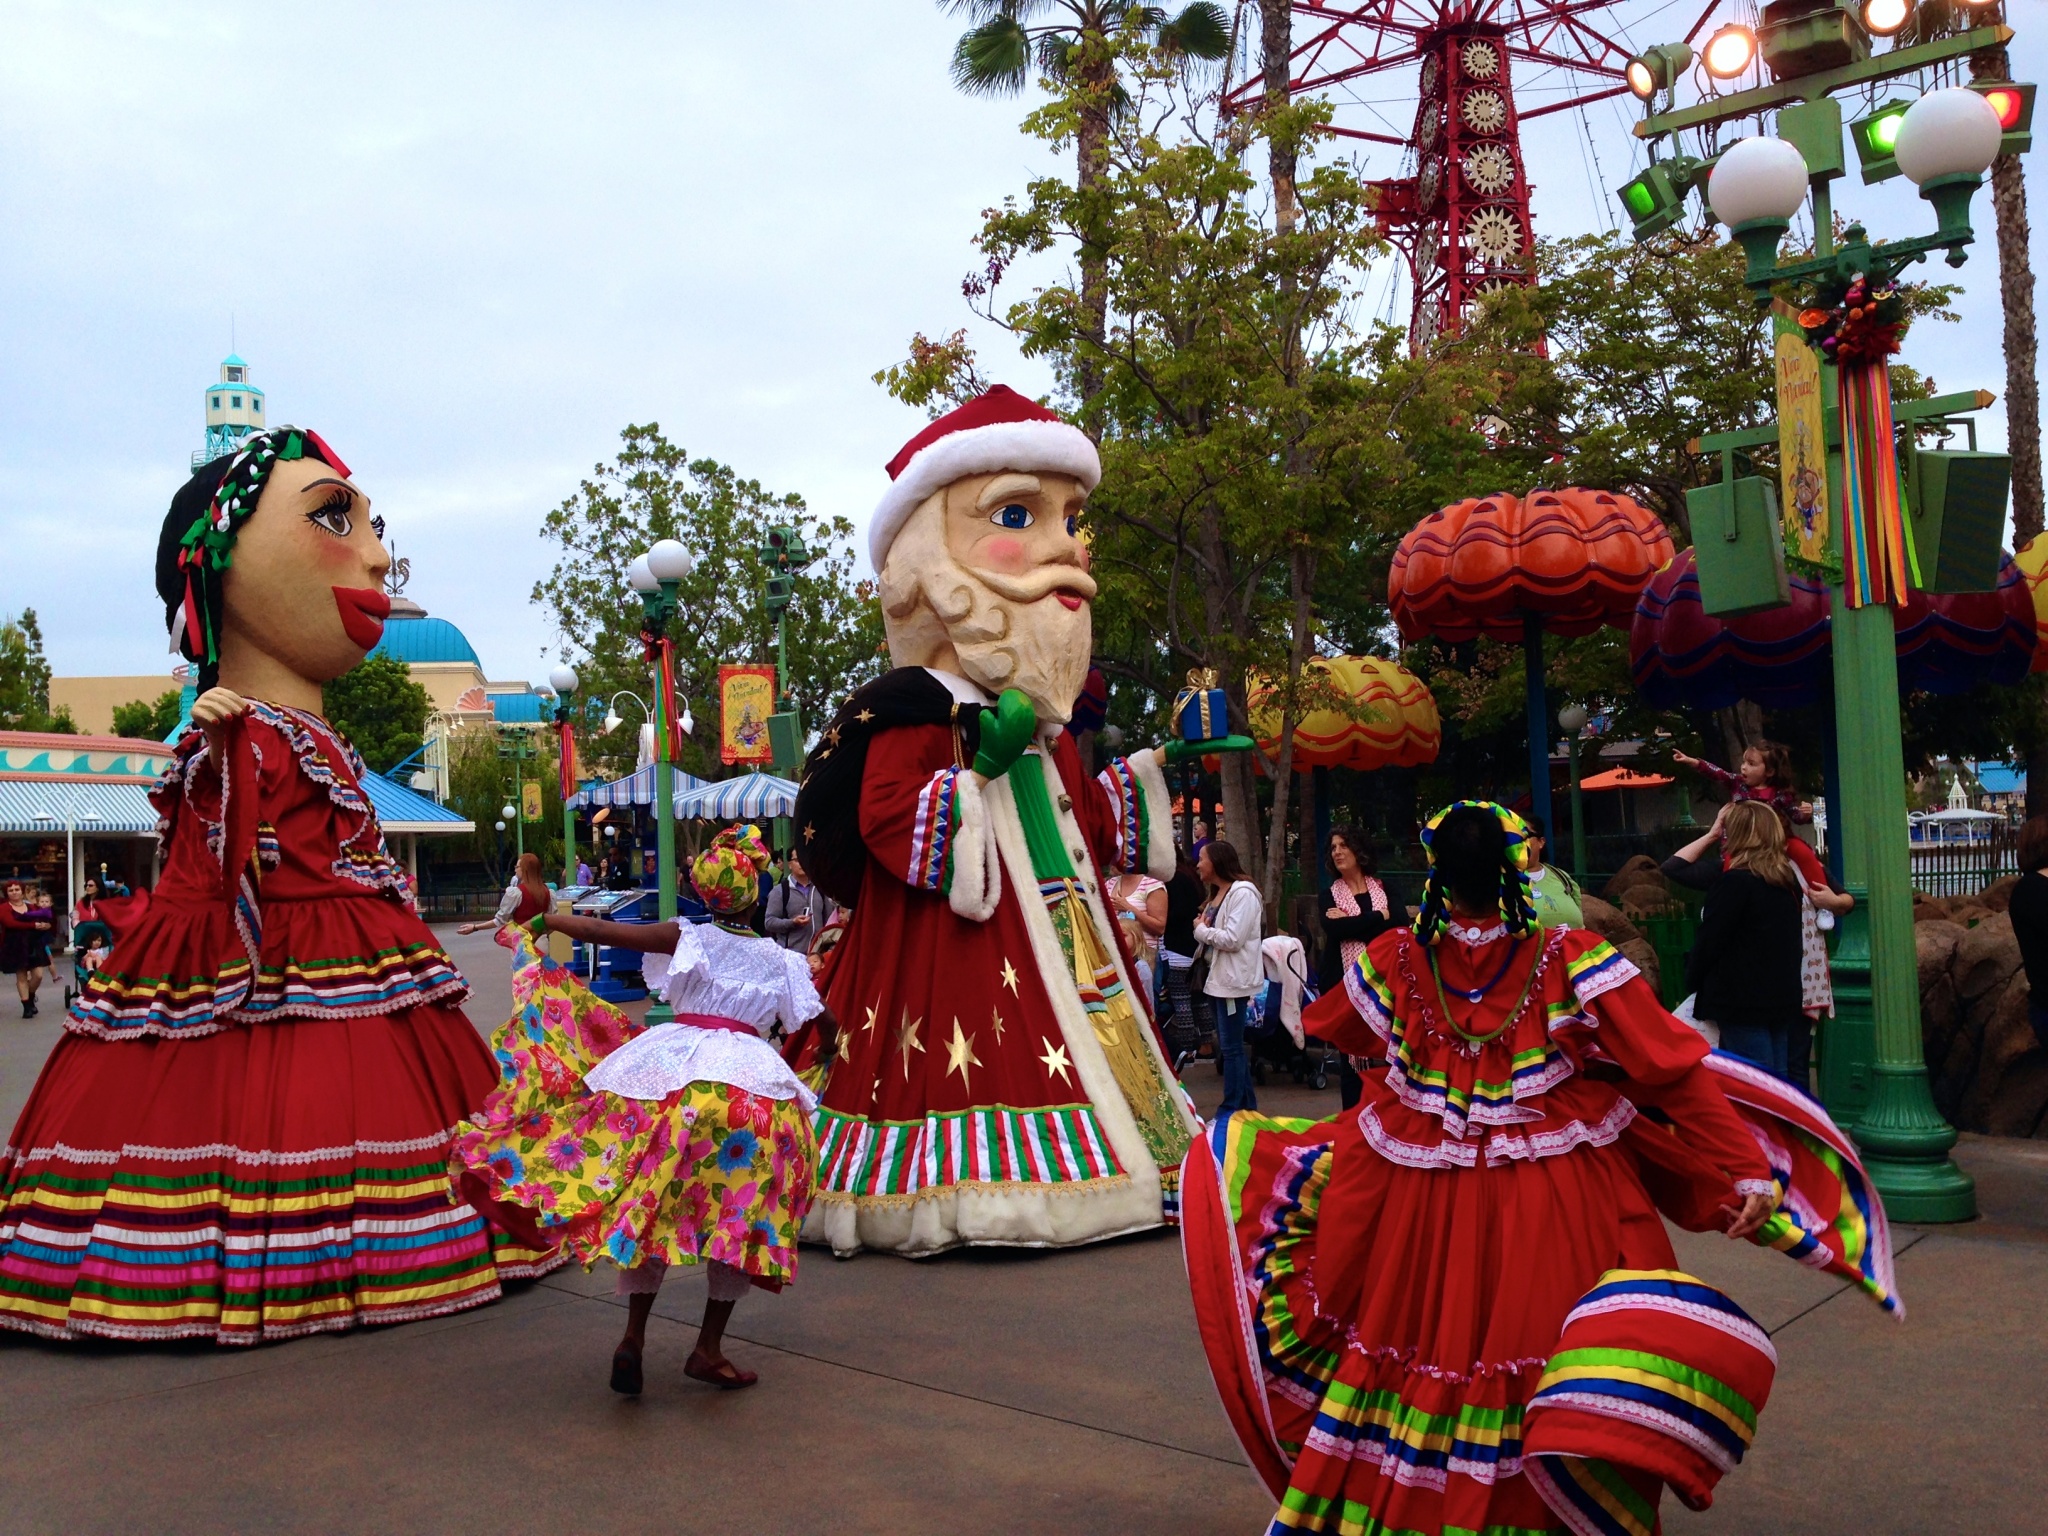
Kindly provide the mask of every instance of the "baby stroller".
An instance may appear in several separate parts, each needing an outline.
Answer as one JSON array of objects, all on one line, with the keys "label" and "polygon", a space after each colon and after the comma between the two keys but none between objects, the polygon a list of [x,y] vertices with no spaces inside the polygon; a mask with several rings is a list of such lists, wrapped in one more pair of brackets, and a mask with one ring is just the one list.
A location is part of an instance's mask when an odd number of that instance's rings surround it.
[{"label": "baby stroller", "polygon": [[89,919],[76,925],[69,936],[72,953],[73,983],[65,990],[65,1005],[67,1010],[74,999],[85,990],[91,977],[104,963],[113,942],[113,933],[108,924],[98,919]]},{"label": "baby stroller", "polygon": [[1246,1031],[1247,1047],[1255,1083],[1265,1084],[1269,1069],[1290,1074],[1296,1082],[1317,1090],[1326,1089],[1335,1066],[1336,1052],[1323,1042],[1305,1037],[1301,1024],[1301,1009],[1319,995],[1300,939],[1283,934],[1262,940],[1261,949],[1267,985],[1250,999]]}]

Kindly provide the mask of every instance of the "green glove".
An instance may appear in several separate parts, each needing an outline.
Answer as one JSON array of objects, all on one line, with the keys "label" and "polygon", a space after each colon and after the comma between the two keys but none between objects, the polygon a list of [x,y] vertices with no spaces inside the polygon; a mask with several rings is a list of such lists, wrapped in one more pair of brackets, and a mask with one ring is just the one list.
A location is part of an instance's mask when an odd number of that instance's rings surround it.
[{"label": "green glove", "polygon": [[980,740],[972,769],[986,780],[993,780],[1006,773],[1030,744],[1036,733],[1037,723],[1035,711],[1024,693],[1016,689],[1005,689],[993,709],[983,709],[980,714]]},{"label": "green glove", "polygon": [[1177,738],[1170,740],[1165,746],[1164,751],[1168,762],[1178,762],[1213,754],[1252,751],[1255,745],[1251,737],[1233,734],[1217,740],[1201,742],[1190,742]]},{"label": "green glove", "polygon": [[548,931],[546,925],[546,913],[541,913],[528,920],[524,926],[537,943],[545,939]]}]

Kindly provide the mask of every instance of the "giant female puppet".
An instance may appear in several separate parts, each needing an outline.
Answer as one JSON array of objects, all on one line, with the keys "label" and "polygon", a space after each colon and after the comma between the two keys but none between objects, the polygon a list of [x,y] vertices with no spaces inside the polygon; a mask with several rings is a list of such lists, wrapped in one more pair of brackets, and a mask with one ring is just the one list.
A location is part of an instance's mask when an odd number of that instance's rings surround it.
[{"label": "giant female puppet", "polygon": [[851,696],[809,758],[795,816],[807,870],[854,915],[835,959],[826,997],[844,1030],[818,1109],[819,1185],[805,1233],[844,1254],[866,1247],[923,1255],[961,1244],[1067,1246],[1161,1225],[1176,1212],[1178,1166],[1198,1125],[1162,1052],[1103,896],[1104,881],[1129,868],[1171,873],[1170,814],[1158,754],[1146,751],[1087,776],[1066,723],[1090,665],[1092,580],[1076,521],[1101,472],[1093,443],[1049,412],[1000,385],[928,426],[897,455],[870,536],[894,670]]},{"label": "giant female puppet", "polygon": [[321,715],[322,684],[358,664],[381,637],[388,558],[366,497],[318,435],[286,426],[200,468],[174,499],[159,542],[156,577],[176,645],[198,666],[200,692],[168,772],[154,790],[166,864],[150,905],[78,997],[0,1159],[0,1325],[46,1335],[247,1343],[454,1312],[498,1297],[500,1277],[535,1274],[561,1259],[519,1246],[456,1194],[447,1167],[454,1126],[479,1107],[498,1076],[491,1055],[458,1007],[468,987],[420,918],[363,787],[364,762]]}]

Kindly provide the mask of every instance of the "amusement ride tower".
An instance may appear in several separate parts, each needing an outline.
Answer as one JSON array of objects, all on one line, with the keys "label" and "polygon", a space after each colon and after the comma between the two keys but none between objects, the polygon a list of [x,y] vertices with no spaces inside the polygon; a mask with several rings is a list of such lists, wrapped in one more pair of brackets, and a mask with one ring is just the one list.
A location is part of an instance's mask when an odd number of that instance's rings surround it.
[{"label": "amusement ride tower", "polygon": [[[1408,261],[1412,282],[1410,345],[1420,351],[1441,334],[1456,331],[1474,303],[1498,288],[1533,283],[1530,187],[1522,147],[1522,123],[1627,93],[1626,69],[1636,52],[1608,22],[1609,0],[1295,0],[1289,70],[1291,95],[1326,95],[1337,108],[1335,131],[1342,137],[1404,149],[1403,174],[1374,182],[1380,227]],[[1417,87],[1412,126],[1403,138],[1384,115],[1346,105],[1356,81],[1404,73]],[[1225,110],[1257,110],[1265,88],[1256,75],[1226,93]],[[1538,104],[1525,106],[1517,100],[1517,83]],[[1705,0],[1710,15],[1719,0]],[[1529,89],[1540,78],[1540,97]]]}]

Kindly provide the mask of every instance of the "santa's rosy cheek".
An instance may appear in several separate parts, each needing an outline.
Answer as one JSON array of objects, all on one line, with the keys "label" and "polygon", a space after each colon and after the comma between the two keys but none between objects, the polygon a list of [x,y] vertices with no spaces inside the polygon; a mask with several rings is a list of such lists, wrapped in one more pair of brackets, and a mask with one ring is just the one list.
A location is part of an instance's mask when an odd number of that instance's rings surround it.
[{"label": "santa's rosy cheek", "polygon": [[1024,544],[1014,538],[998,537],[987,540],[981,548],[982,558],[991,565],[1009,569],[1021,569],[1030,563]]}]

